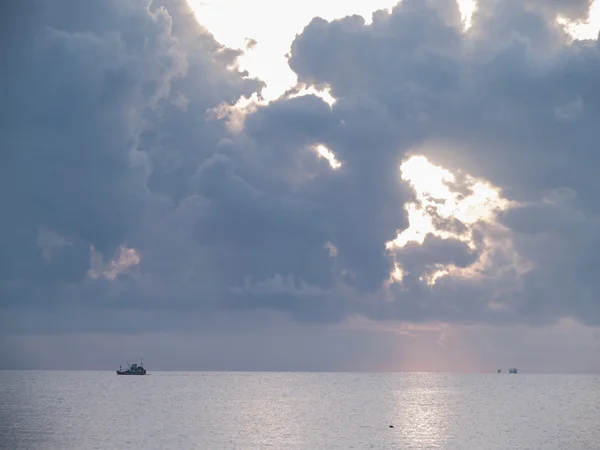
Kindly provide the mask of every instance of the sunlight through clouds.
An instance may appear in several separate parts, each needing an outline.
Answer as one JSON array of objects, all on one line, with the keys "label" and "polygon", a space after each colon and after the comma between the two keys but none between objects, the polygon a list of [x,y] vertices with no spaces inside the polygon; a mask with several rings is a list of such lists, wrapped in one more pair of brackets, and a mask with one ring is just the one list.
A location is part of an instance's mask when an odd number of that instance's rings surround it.
[{"label": "sunlight through clouds", "polygon": [[499,191],[488,183],[466,175],[458,189],[465,191],[466,195],[450,188],[458,183],[456,178],[450,171],[432,164],[423,156],[411,156],[400,166],[401,178],[408,183],[414,191],[416,196],[416,202],[408,203],[406,207],[409,218],[410,226],[386,245],[390,249],[404,246],[410,242],[416,242],[421,244],[429,233],[445,238],[456,238],[472,245],[472,241],[469,232],[461,233],[440,229],[434,224],[434,214],[443,219],[455,219],[466,225],[471,225],[477,222],[492,222],[496,213],[511,206],[512,202],[500,197]]},{"label": "sunlight through clouds", "polygon": [[401,267],[398,263],[394,263],[394,268],[391,274],[391,277],[393,281],[400,282],[402,281],[404,277],[404,273]]},{"label": "sunlight through clouds", "polygon": [[464,25],[465,32],[471,28],[471,20],[476,8],[476,0],[458,0],[459,7]]},{"label": "sunlight through clouds", "polygon": [[327,160],[331,168],[335,170],[340,168],[342,164],[336,158],[335,154],[329,149],[325,145],[320,144],[313,147],[318,156],[323,158]]},{"label": "sunlight through clouds", "polygon": [[337,101],[331,94],[331,90],[328,86],[321,90],[318,89],[313,86],[300,86],[301,89],[293,91],[286,96],[289,98],[295,98],[307,95],[314,95],[320,98],[327,103],[330,107],[334,105]]},{"label": "sunlight through clouds", "polygon": [[[499,254],[510,260],[510,269],[522,275],[532,267],[519,256],[514,249],[508,230],[503,226],[495,222],[496,214],[518,204],[501,197],[498,189],[486,181],[475,178],[466,174],[459,178],[445,168],[434,165],[421,155],[412,155],[400,165],[401,178],[411,186],[415,194],[415,201],[407,203],[405,207],[408,214],[409,227],[398,234],[397,238],[386,243],[387,250],[392,252],[395,267],[390,275],[390,283],[402,282],[406,274],[395,252],[404,248],[410,243],[422,245],[429,234],[444,239],[454,239],[466,243],[472,251],[479,249],[481,253],[475,262],[465,267],[459,267],[453,264],[443,264],[435,263],[429,266],[428,271],[419,277],[419,281],[431,287],[441,278],[449,275],[460,278],[471,278],[479,276],[500,276],[494,267],[494,259]],[[473,239],[473,233],[477,229],[482,236],[477,244]]]},{"label": "sunlight through clouds", "polygon": [[[396,0],[351,0],[341,1],[305,0],[299,8],[295,2],[280,0],[256,0],[252,2],[245,0],[188,0],[188,4],[195,13],[199,22],[209,30],[219,42],[228,47],[246,49],[238,61],[241,70],[247,70],[250,76],[259,78],[268,84],[262,94],[266,103],[278,98],[297,83],[297,75],[289,68],[286,56],[294,39],[315,16],[329,21],[356,14],[364,17],[366,25],[372,22],[372,14],[379,10],[390,10],[400,2]],[[470,27],[471,17],[475,8],[475,0],[458,0],[458,4],[466,30]],[[322,92],[313,88],[310,92],[301,91],[301,96],[310,93],[318,95],[331,104],[331,95],[326,91]]]},{"label": "sunlight through clouds", "polygon": [[248,37],[256,41],[256,45],[239,58],[239,63],[242,70],[248,70],[250,76],[256,76],[268,83],[262,94],[266,100],[274,100],[297,83],[297,77],[288,66],[286,56],[297,33],[301,33],[304,27],[316,16],[331,20],[353,14],[360,14],[370,21],[371,13],[379,9],[389,9],[398,2],[394,0],[352,0],[341,2],[333,1],[307,0],[298,8],[294,2],[276,0],[258,0],[251,2],[244,0],[214,0],[210,1],[188,0],[190,6],[196,14],[199,22],[207,28],[221,44],[234,48],[246,48]]},{"label": "sunlight through clouds", "polygon": [[215,107],[208,109],[206,113],[208,119],[215,119],[219,120],[224,119],[227,127],[230,132],[235,134],[243,131],[246,117],[256,111],[259,106],[264,103],[259,99],[257,94],[255,93],[250,97],[241,96],[235,105],[230,105],[225,102],[223,102]]},{"label": "sunlight through clouds", "polygon": [[580,22],[572,22],[561,16],[557,17],[557,22],[564,27],[566,31],[570,34],[573,39],[580,40],[597,40],[600,29],[600,0],[594,0],[590,8],[588,21]]}]

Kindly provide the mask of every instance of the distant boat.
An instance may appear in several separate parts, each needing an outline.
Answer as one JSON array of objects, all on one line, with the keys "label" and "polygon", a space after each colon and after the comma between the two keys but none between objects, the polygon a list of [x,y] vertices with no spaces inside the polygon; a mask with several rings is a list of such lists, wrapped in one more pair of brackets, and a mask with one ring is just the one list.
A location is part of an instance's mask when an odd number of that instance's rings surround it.
[{"label": "distant boat", "polygon": [[116,371],[118,376],[119,375],[146,375],[146,370],[143,366],[143,360],[142,360],[139,366],[135,363],[130,365],[127,362],[128,366],[128,369],[124,370],[122,370],[120,365],[120,369]]},{"label": "distant boat", "polygon": [[517,374],[517,369],[515,368],[510,368],[509,371],[510,374]]},{"label": "distant boat", "polygon": [[501,373],[502,371],[503,370],[499,369],[498,368],[497,373]]}]

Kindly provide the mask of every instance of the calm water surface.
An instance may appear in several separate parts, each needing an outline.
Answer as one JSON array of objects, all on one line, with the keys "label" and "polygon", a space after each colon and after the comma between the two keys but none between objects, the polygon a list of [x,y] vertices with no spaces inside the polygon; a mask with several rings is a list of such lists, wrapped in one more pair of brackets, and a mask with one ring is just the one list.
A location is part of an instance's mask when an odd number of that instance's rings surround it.
[{"label": "calm water surface", "polygon": [[154,372],[144,377],[119,377],[113,372],[24,372],[0,372],[0,447],[10,449],[146,449],[462,449],[600,449],[600,376],[518,375],[271,373],[250,373]]}]

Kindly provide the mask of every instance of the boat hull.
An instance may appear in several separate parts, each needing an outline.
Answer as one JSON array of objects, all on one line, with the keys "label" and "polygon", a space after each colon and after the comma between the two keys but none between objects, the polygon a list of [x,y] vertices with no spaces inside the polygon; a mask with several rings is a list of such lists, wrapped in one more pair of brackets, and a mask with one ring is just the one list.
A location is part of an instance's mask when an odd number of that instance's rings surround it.
[{"label": "boat hull", "polygon": [[143,359],[142,362],[139,366],[137,363],[131,364],[127,363],[127,367],[124,371],[120,365],[119,369],[115,372],[117,372],[117,375],[144,375],[146,374],[146,370],[143,366]]}]

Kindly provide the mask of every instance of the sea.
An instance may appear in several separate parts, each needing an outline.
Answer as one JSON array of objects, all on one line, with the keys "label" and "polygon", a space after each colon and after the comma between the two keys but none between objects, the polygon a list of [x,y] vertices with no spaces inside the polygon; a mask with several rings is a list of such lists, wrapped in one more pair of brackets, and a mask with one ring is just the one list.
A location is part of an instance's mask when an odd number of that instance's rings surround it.
[{"label": "sea", "polygon": [[512,374],[360,373],[176,372],[150,372],[145,376],[117,376],[115,372],[55,371],[1,371],[0,376],[0,448],[14,450],[161,449],[286,449],[458,449],[462,450],[521,449],[600,449],[600,376]]}]

